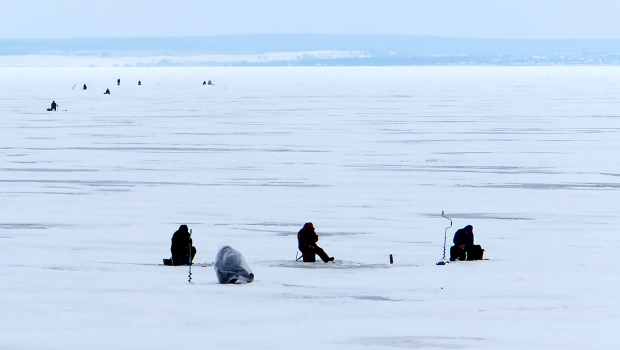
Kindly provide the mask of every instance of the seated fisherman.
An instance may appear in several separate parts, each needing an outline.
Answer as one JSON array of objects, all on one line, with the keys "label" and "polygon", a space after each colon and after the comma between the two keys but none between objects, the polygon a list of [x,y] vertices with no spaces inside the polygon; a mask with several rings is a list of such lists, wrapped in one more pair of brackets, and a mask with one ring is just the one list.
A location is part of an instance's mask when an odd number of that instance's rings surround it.
[{"label": "seated fisherman", "polygon": [[103,93],[106,94],[110,94],[110,90],[109,89],[105,89],[107,90]]},{"label": "seated fisherman", "polygon": [[87,86],[85,83],[83,86],[83,90],[87,90]]},{"label": "seated fisherman", "polygon": [[316,255],[318,254],[321,259],[326,263],[330,261],[334,261],[334,257],[330,257],[326,254],[324,250],[316,245],[319,239],[318,235],[316,233],[312,223],[308,221],[298,233],[297,237],[298,239],[298,248],[303,253],[303,262],[316,262]]},{"label": "seated fisherman", "polygon": [[453,241],[454,243],[450,250],[450,261],[461,260],[482,260],[484,251],[480,245],[474,245],[474,241],[473,226],[468,225],[463,228],[456,231]]},{"label": "seated fisherman", "polygon": [[[187,225],[181,225],[177,231],[174,234],[172,238],[171,250],[172,256],[172,265],[187,265],[193,260],[196,253],[196,248],[192,246],[192,242],[191,235],[188,229]],[[190,252],[191,254],[191,261],[190,258]]]}]

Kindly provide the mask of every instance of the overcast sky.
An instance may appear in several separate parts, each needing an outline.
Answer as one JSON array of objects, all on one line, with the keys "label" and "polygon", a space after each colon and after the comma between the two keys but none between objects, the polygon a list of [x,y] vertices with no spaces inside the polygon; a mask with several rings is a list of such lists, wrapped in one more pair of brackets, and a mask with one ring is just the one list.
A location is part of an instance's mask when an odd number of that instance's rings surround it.
[{"label": "overcast sky", "polygon": [[224,0],[220,1],[193,0],[3,0],[0,10],[0,38],[43,38],[201,36],[229,34],[295,33],[340,34],[389,34],[487,38],[562,38],[599,39],[620,38],[620,0],[312,0]]}]

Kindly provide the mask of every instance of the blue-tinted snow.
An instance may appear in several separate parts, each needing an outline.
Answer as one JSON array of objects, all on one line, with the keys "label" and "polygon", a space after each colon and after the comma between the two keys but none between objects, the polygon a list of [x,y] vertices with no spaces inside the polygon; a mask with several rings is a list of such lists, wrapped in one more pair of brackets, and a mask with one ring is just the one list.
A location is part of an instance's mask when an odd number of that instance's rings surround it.
[{"label": "blue-tinted snow", "polygon": [[[161,349],[184,348],[303,349],[413,348],[550,349],[614,348],[619,309],[618,224],[620,120],[620,69],[616,68],[450,68],[114,68],[0,69],[0,311],[0,349]],[[187,283],[187,268],[158,266],[169,254],[171,234],[183,223],[192,228],[197,262],[212,263],[220,246],[230,245],[242,252],[257,277],[250,285],[219,285],[212,267],[194,267],[192,286]],[[449,223],[440,212],[453,217],[455,230],[470,223],[489,260],[436,266],[442,255],[444,229]],[[338,261],[334,264],[295,264],[296,233],[306,221],[312,221],[321,237],[319,244]],[[45,112],[53,99],[59,104],[58,112]],[[216,86],[202,86],[202,81],[212,79]]]}]

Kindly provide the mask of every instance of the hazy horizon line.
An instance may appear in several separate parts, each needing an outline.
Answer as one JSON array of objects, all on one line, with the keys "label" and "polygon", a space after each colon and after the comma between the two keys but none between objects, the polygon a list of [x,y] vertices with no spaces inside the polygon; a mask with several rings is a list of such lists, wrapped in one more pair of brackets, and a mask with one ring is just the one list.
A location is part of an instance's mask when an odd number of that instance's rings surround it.
[{"label": "hazy horizon line", "polygon": [[[61,56],[101,58],[136,57],[147,57],[158,58],[155,62],[116,60],[113,65],[211,66],[232,65],[252,66],[295,65],[369,65],[373,66],[416,65],[620,65],[620,39],[496,39],[406,35],[360,34],[288,34],[243,34],[173,37],[99,37],[43,39],[0,39],[0,57],[15,56]],[[83,60],[78,64],[99,65],[103,61],[87,64]]]}]

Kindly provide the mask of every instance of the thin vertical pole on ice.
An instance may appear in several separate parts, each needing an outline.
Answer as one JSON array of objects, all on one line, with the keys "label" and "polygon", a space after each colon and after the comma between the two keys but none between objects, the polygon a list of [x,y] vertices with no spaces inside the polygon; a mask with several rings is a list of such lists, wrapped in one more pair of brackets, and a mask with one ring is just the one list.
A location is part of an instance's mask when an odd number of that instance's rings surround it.
[{"label": "thin vertical pole on ice", "polygon": [[191,251],[192,246],[191,241],[192,229],[190,229],[190,239],[188,244],[189,244],[188,258],[189,260],[189,267],[188,282],[191,283],[192,277],[191,269],[192,263],[192,249]]}]

